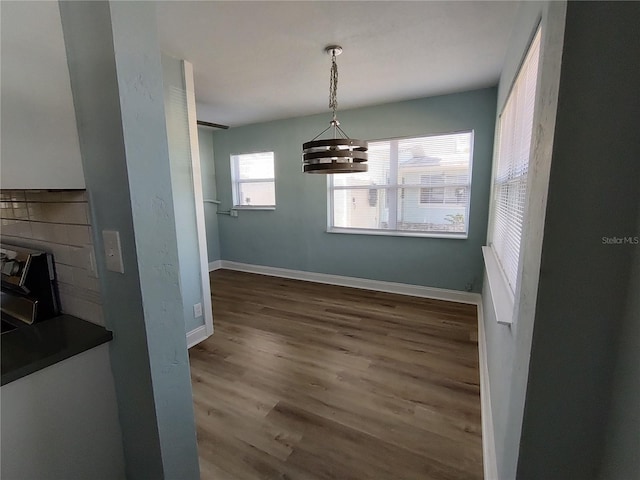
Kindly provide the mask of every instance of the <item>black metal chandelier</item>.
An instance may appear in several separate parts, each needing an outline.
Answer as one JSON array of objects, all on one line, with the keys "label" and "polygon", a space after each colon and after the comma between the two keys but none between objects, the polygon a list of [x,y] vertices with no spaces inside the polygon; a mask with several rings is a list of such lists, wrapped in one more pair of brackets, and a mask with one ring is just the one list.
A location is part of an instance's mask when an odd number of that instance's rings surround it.
[{"label": "black metal chandelier", "polygon": [[[312,140],[303,144],[303,172],[310,173],[330,174],[339,173],[367,172],[367,166],[365,162],[369,159],[367,153],[368,147],[366,141],[351,139],[340,127],[340,123],[337,119],[337,95],[338,73],[336,57],[342,53],[343,48],[334,44],[325,48],[325,52],[331,56],[332,62],[330,80],[329,109],[332,108],[333,115],[328,127],[319,134]],[[332,134],[332,138],[317,140],[329,130]]]}]

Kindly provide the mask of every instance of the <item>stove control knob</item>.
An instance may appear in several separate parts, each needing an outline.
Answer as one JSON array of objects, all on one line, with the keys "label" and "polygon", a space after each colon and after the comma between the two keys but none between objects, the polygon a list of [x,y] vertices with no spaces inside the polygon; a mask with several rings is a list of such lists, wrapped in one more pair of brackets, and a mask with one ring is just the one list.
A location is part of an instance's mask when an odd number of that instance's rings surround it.
[{"label": "stove control knob", "polygon": [[11,261],[6,261],[2,266],[2,273],[9,276],[13,276],[17,275],[20,271],[20,266],[19,262]]}]

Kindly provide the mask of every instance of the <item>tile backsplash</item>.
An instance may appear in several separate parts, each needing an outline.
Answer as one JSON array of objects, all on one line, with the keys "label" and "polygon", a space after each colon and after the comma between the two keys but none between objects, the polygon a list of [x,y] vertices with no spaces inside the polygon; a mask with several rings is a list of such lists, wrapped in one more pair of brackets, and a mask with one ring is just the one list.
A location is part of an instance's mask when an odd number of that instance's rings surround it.
[{"label": "tile backsplash", "polygon": [[1,190],[0,195],[0,209],[1,227],[0,234],[3,243],[13,244],[49,252],[53,255],[55,264],[62,311],[97,324],[104,325],[100,287],[96,271],[88,202],[86,191]]}]

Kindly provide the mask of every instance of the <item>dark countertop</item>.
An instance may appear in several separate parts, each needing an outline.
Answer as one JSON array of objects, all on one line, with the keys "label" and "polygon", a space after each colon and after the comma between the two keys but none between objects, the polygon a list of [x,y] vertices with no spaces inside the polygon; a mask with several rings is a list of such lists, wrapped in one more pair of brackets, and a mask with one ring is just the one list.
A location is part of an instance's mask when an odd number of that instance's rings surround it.
[{"label": "dark countertop", "polygon": [[69,315],[62,315],[45,321],[6,332],[0,336],[1,358],[1,385],[4,385],[102,344],[110,341],[113,337],[112,333],[103,327]]}]

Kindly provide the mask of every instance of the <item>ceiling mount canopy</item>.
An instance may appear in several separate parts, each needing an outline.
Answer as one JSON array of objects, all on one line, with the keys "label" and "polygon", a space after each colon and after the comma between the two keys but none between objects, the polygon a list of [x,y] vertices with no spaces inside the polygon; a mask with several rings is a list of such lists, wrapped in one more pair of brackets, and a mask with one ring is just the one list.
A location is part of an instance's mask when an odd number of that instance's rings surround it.
[{"label": "ceiling mount canopy", "polygon": [[[337,118],[337,95],[338,71],[336,57],[342,53],[342,47],[335,45],[325,47],[325,52],[331,56],[332,60],[330,79],[329,106],[333,113],[329,126],[312,140],[303,144],[303,172],[327,174],[340,173],[367,172],[367,166],[365,162],[369,159],[367,153],[368,147],[366,141],[352,139],[343,131]],[[324,139],[318,139],[328,131],[332,134],[332,138]]]}]

